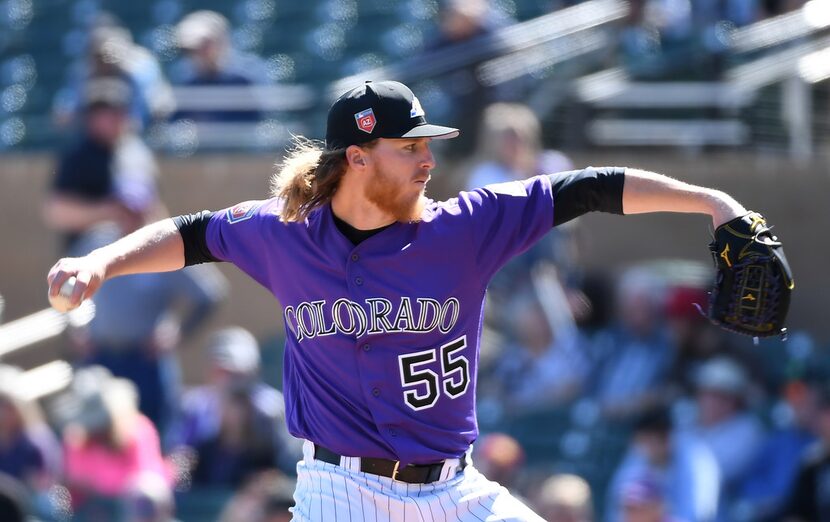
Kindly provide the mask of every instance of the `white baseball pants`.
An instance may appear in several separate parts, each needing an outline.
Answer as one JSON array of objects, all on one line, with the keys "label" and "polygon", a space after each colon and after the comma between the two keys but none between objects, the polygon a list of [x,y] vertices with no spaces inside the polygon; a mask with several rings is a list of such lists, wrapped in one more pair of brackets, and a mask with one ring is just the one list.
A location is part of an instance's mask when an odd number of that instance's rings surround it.
[{"label": "white baseball pants", "polygon": [[545,522],[541,518],[497,483],[488,480],[469,463],[462,472],[457,472],[457,463],[451,461],[446,464],[442,480],[428,484],[410,484],[355,470],[358,460],[343,456],[341,467],[313,459],[313,444],[304,442],[304,459],[298,463],[298,481],[294,496],[293,521],[298,522],[485,522],[507,521],[516,522]]}]

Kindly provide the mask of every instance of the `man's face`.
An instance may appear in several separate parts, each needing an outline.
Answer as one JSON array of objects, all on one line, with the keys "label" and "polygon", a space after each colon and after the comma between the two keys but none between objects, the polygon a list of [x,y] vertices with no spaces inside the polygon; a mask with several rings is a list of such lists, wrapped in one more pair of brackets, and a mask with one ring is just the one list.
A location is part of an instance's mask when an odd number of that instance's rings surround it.
[{"label": "man's face", "polygon": [[429,138],[420,138],[416,139],[380,139],[376,145],[368,151],[370,180],[366,185],[365,194],[366,198],[382,210],[392,215],[398,222],[410,222],[420,220],[426,199],[424,195],[427,182],[430,178],[430,172],[435,166],[435,160],[429,148]]}]

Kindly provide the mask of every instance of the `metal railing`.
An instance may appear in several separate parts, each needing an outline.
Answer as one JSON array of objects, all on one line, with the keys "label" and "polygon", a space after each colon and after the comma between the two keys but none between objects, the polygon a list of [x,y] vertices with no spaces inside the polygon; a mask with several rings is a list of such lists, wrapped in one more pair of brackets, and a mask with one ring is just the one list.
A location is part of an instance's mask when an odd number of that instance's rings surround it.
[{"label": "metal railing", "polygon": [[27,348],[61,334],[70,326],[83,326],[91,321],[95,313],[95,307],[93,301],[85,301],[80,307],[70,313],[61,313],[49,308],[34,313],[22,318],[0,325],[0,359],[14,353]]},{"label": "metal railing", "polygon": [[599,117],[587,123],[587,134],[596,144],[613,145],[715,145],[733,146],[747,143],[750,135],[747,125],[739,119],[739,110],[749,106],[756,100],[761,89],[771,85],[781,85],[780,116],[788,136],[787,145],[791,159],[801,162],[809,160],[813,154],[811,85],[830,78],[830,35],[826,34],[830,24],[830,3],[825,0],[812,0],[797,10],[735,30],[731,35],[729,50],[733,61],[749,60],[729,68],[720,80],[709,82],[634,82],[619,66],[582,77],[574,83],[574,93],[579,101],[595,109],[717,109],[730,117],[722,119],[689,118],[673,120],[656,120],[646,115],[624,119]]},{"label": "metal railing", "polygon": [[485,85],[494,85],[603,47],[607,41],[597,30],[626,16],[629,9],[627,0],[590,0],[580,4],[497,30],[493,33],[462,43],[421,55],[402,62],[365,71],[333,82],[328,90],[329,97],[333,98],[365,80],[397,79],[404,81],[428,79],[478,63],[476,73]]}]

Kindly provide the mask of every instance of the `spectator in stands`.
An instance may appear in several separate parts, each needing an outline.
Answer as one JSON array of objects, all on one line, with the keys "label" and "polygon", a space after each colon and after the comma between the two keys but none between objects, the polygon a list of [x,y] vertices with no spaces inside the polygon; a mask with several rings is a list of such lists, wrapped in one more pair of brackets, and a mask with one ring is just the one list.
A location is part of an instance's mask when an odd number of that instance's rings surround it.
[{"label": "spectator in stands", "polygon": [[[511,318],[510,335],[511,342],[506,348],[495,369],[495,377],[502,385],[498,394],[506,409],[512,413],[561,406],[571,401],[583,390],[590,368],[585,349],[584,340],[573,323],[554,325],[554,321],[548,318],[535,295],[519,294],[505,312]],[[563,298],[557,305],[567,309],[568,303]]]},{"label": "spectator in stands", "polygon": [[[572,167],[570,160],[559,152],[541,149],[541,126],[539,120],[528,107],[520,104],[497,103],[489,106],[485,110],[478,139],[478,146],[467,181],[467,187],[471,189],[493,184],[525,179],[539,174],[563,171]],[[576,265],[576,256],[571,229],[567,226],[558,226],[522,256],[513,260],[500,270],[488,288],[488,300],[493,308],[506,308],[515,294],[534,291],[530,275],[533,269],[555,264],[564,283],[570,281]],[[503,322],[499,322],[500,317],[487,318],[498,331],[508,331],[512,325],[512,317],[505,317]],[[566,293],[571,294],[574,290],[566,288]]]},{"label": "spectator in stands", "polygon": [[130,381],[114,377],[100,366],[77,371],[70,390],[55,403],[55,412],[62,427],[65,455],[65,479],[71,493],[76,513],[92,515],[103,510],[110,512],[123,512],[123,503],[138,480],[146,474],[154,475],[169,489],[172,485],[172,470],[162,456],[158,432],[150,421],[139,412],[136,389]]},{"label": "spectator in stands", "polygon": [[777,519],[792,522],[825,521],[830,520],[830,385],[825,381],[821,386],[818,396],[818,411],[814,420],[818,441],[805,451],[794,485],[785,504],[785,508]]},{"label": "spectator in stands", "polygon": [[565,474],[558,474],[551,476],[544,481],[534,496],[532,505],[537,513],[548,522],[589,522],[593,520],[592,496],[590,487],[584,479],[575,475]]},{"label": "spectator in stands", "polygon": [[620,32],[620,42],[621,60],[627,70],[634,78],[650,80],[675,77],[684,74],[695,74],[695,59],[705,59],[695,48],[695,31],[691,0],[637,0],[632,3],[627,22]]},{"label": "spectator in stands", "polygon": [[672,342],[677,348],[677,355],[670,369],[670,381],[676,388],[676,394],[683,396],[693,396],[695,389],[695,378],[700,366],[710,359],[722,354],[727,348],[720,330],[709,322],[694,305],[705,307],[709,299],[706,289],[689,286],[672,286],[667,292],[665,307],[667,322],[671,330]]},{"label": "spectator in stands", "polygon": [[768,436],[740,487],[736,507],[742,513],[751,513],[751,518],[766,520],[779,512],[793,487],[804,452],[817,441],[820,413],[820,404],[823,388],[830,374],[825,367],[827,357],[823,355],[808,357],[804,360],[805,368],[803,373],[784,385],[778,405],[773,409],[780,414],[772,416],[777,426]]},{"label": "spectator in stands", "polygon": [[[636,422],[630,447],[611,481],[608,492],[608,507],[605,520],[609,522],[631,520],[628,494],[635,492],[639,486],[641,493],[652,492],[660,495],[643,499],[643,505],[637,505],[644,511],[659,511],[680,520],[702,522],[714,520],[717,513],[720,476],[717,463],[710,449],[697,437],[675,432],[667,408],[657,407],[642,413]],[[638,482],[643,477],[648,477],[649,481],[643,485]]]},{"label": "spectator in stands", "polygon": [[696,414],[689,429],[689,434],[700,437],[711,450],[718,464],[722,479],[721,500],[721,510],[726,510],[735,499],[736,490],[747,475],[753,462],[757,457],[764,439],[764,429],[760,421],[748,408],[751,385],[745,369],[732,359],[725,357],[718,357],[709,361],[702,366],[697,377]]},{"label": "spectator in stands", "polygon": [[[505,16],[498,16],[499,11],[487,0],[448,0],[440,4],[438,33],[424,51],[426,60],[434,53],[455,50],[459,55],[472,49],[480,51],[485,44],[486,38],[492,35],[496,29],[510,22]],[[473,61],[439,79],[440,88],[452,99],[448,113],[440,116],[451,124],[470,129],[478,129],[482,112],[489,103],[511,98],[482,83],[475,70],[481,62]],[[465,156],[473,152],[476,145],[474,133],[458,136],[448,152],[454,155]],[[511,99],[518,99],[517,95]]]},{"label": "spectator in stands", "polygon": [[628,419],[664,400],[667,373],[674,355],[674,347],[662,317],[662,281],[648,269],[638,267],[629,270],[622,276],[618,284],[616,299],[616,323],[594,337],[593,349],[595,365],[592,378],[595,398],[605,416],[611,419]]},{"label": "spectator in stands", "polygon": [[178,444],[196,450],[197,460],[193,475],[194,485],[239,486],[253,473],[277,466],[287,473],[293,473],[301,452],[299,441],[288,434],[285,426],[283,397],[280,392],[263,382],[259,376],[260,360],[258,344],[250,332],[237,326],[221,330],[212,335],[208,343],[211,364],[208,384],[194,389],[185,394],[182,405],[183,412],[177,438]]},{"label": "spectator in stands", "polygon": [[130,31],[109,13],[100,13],[96,18],[89,32],[87,50],[83,60],[70,66],[68,84],[57,92],[53,105],[53,117],[58,127],[67,128],[83,111],[84,94],[88,82],[100,77],[117,77],[129,87],[127,114],[136,131],[140,131],[155,122],[164,120],[174,110],[174,101],[171,88],[155,56],[145,48],[136,44]]},{"label": "spectator in stands", "polygon": [[0,365],[0,474],[5,474],[18,481],[28,490],[35,514],[42,516],[47,516],[54,511],[49,498],[49,489],[55,484],[60,472],[60,446],[52,431],[46,424],[38,404],[24,395],[20,370],[12,366]]},{"label": "spectator in stands", "polygon": [[671,522],[685,520],[708,520],[695,518],[679,519],[669,516],[666,506],[664,490],[656,482],[646,475],[628,481],[621,486],[619,508],[622,513],[621,522]]},{"label": "spectator in stands", "polygon": [[84,127],[79,140],[61,156],[48,198],[44,207],[44,216],[48,226],[64,234],[64,254],[79,255],[75,243],[83,233],[103,222],[114,222],[125,235],[147,222],[152,217],[160,217],[156,183],[157,167],[151,151],[130,129],[127,115],[130,87],[118,77],[100,77],[87,83],[84,93]]},{"label": "spectator in stands", "polygon": [[[88,365],[95,364],[104,366],[117,376],[131,379],[139,389],[141,411],[154,422],[165,438],[178,403],[180,373],[175,348],[201,325],[224,297],[226,290],[224,279],[215,267],[205,265],[176,272],[127,276],[114,281],[95,295],[96,315],[74,338],[75,362]],[[86,132],[81,141],[62,157],[44,212],[47,223],[64,234],[66,255],[83,255],[135,229],[149,220],[162,218],[166,211],[158,196],[156,182],[157,166],[150,150],[129,128],[125,112],[127,88],[121,81],[113,78],[102,78],[90,82],[87,88]]]},{"label": "spectator in stands", "polygon": [[766,520],[780,512],[795,483],[804,452],[817,441],[823,387],[827,381],[827,376],[824,372],[816,371],[815,360],[808,360],[810,366],[802,379],[794,380],[787,384],[783,392],[783,398],[791,415],[787,423],[775,430],[768,436],[740,487],[739,498],[741,512],[750,514],[751,519]]},{"label": "spectator in stands", "polygon": [[290,510],[294,505],[293,492],[296,485],[295,481],[275,471],[268,471],[260,474],[251,479],[229,502],[218,519],[221,522],[249,521],[254,522],[289,522],[293,519]]},{"label": "spectator in stands", "polygon": [[487,107],[484,111],[477,143],[477,151],[475,155],[478,161],[470,172],[467,187],[472,189],[491,184],[524,179],[537,175],[571,170],[573,165],[569,158],[559,151],[542,149],[541,138],[541,124],[529,107],[516,103],[496,103]]},{"label": "spectator in stands", "polygon": [[[264,65],[258,58],[238,52],[231,46],[228,20],[218,12],[201,10],[189,14],[176,26],[176,35],[179,47],[185,52],[185,59],[177,64],[171,77],[175,85],[190,87],[204,87],[225,88],[220,95],[185,98],[180,101],[180,110],[172,117],[176,120],[187,119],[198,123],[213,122],[255,122],[264,118],[255,94],[249,87],[267,83]],[[238,104],[248,102],[248,108],[240,108]],[[209,104],[192,105],[208,99]],[[222,102],[227,102],[229,106],[221,107]]]},{"label": "spectator in stands", "polygon": [[476,468],[488,477],[514,492],[518,489],[517,479],[525,463],[525,453],[518,441],[509,435],[502,433],[490,433],[479,438],[474,447],[473,459],[476,464]]}]

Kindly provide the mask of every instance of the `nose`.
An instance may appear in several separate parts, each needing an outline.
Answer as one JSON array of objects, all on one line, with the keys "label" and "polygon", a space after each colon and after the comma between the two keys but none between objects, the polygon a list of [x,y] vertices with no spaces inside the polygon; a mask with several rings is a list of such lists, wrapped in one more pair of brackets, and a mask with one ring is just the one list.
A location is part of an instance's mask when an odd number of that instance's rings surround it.
[{"label": "nose", "polygon": [[424,153],[421,161],[421,165],[423,169],[431,170],[435,168],[435,160],[433,155],[428,144],[426,144],[424,148]]}]

